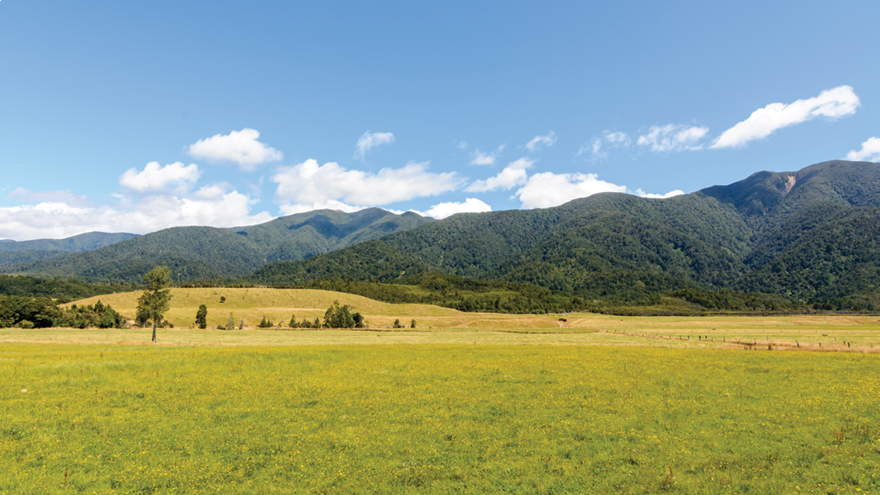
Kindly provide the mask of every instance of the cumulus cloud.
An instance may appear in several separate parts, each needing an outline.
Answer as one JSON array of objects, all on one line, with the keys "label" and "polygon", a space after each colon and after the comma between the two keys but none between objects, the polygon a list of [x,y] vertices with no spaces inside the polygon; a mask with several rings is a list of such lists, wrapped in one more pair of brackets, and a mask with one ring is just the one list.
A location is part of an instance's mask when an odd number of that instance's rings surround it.
[{"label": "cumulus cloud", "polygon": [[546,208],[560,205],[574,199],[584,197],[603,192],[627,192],[626,187],[600,180],[596,174],[555,174],[551,172],[533,174],[523,187],[519,189],[516,193],[520,200],[523,208]]},{"label": "cumulus cloud", "polygon": [[470,163],[476,165],[494,165],[497,158],[504,149],[506,145],[500,145],[494,152],[488,153],[484,153],[478,149],[472,154],[472,159]]},{"label": "cumulus cloud", "polygon": [[18,187],[9,193],[6,198],[27,203],[41,202],[60,203],[64,203],[77,206],[87,206],[92,204],[91,199],[86,196],[73,194],[70,190],[50,191],[43,191],[35,192],[22,187]]},{"label": "cumulus cloud", "polygon": [[646,193],[641,189],[637,189],[633,194],[644,198],[663,199],[669,198],[685,194],[683,190],[674,190],[664,194],[660,194]]},{"label": "cumulus cloud", "polygon": [[539,150],[541,146],[545,146],[549,147],[554,145],[557,139],[555,135],[555,132],[551,130],[548,134],[544,135],[540,135],[536,136],[525,145],[525,148],[532,152]]},{"label": "cumulus cloud", "polygon": [[836,119],[855,113],[861,102],[851,86],[840,86],[822,92],[816,97],[803,100],[797,100],[789,104],[779,103],[772,103],[753,112],[748,119],[740,122],[720,135],[710,148],[718,148],[741,147],[751,141],[764,138],[779,129],[804,122],[822,116],[832,119]]},{"label": "cumulus cloud", "polygon": [[250,210],[254,201],[245,195],[232,191],[212,198],[180,197],[165,195],[151,196],[134,201],[124,197],[115,205],[85,206],[72,204],[61,201],[45,201],[35,204],[0,208],[0,238],[9,238],[21,241],[42,238],[62,238],[93,231],[112,232],[126,232],[142,234],[176,226],[208,225],[218,227],[228,227],[257,224],[273,219],[266,211],[251,216]]},{"label": "cumulus cloud", "polygon": [[305,205],[328,204],[332,201],[356,207],[388,204],[420,197],[433,196],[452,191],[460,187],[465,179],[454,172],[446,173],[428,173],[428,163],[410,163],[403,167],[395,169],[384,168],[375,174],[357,170],[345,169],[333,161],[320,166],[316,160],[310,159],[295,166],[282,169],[272,177],[272,181],[278,184],[275,196],[278,203],[287,203],[281,210],[286,212],[301,208]]},{"label": "cumulus cloud", "polygon": [[372,133],[368,130],[359,138],[356,144],[356,150],[355,157],[357,158],[364,159],[366,153],[374,147],[385,144],[391,144],[395,142],[395,138],[393,133]]},{"label": "cumulus cloud", "polygon": [[641,146],[648,146],[652,151],[659,152],[674,152],[688,150],[697,150],[702,148],[702,144],[698,142],[705,137],[708,132],[708,128],[682,125],[668,124],[664,126],[651,126],[647,134],[638,137],[637,144]]},{"label": "cumulus cloud", "polygon": [[128,170],[120,177],[119,181],[122,186],[141,193],[151,193],[177,191],[185,190],[197,181],[201,174],[197,165],[193,164],[186,166],[182,162],[177,162],[163,166],[154,161],[147,164],[142,171],[132,168]]},{"label": "cumulus cloud", "polygon": [[203,199],[216,199],[226,194],[232,188],[228,183],[222,182],[204,186],[194,193],[193,196]]},{"label": "cumulus cloud", "polygon": [[872,137],[862,143],[862,147],[859,151],[851,150],[846,156],[847,160],[860,161],[880,162],[880,138],[876,137]]},{"label": "cumulus cloud", "polygon": [[458,213],[471,213],[488,212],[492,211],[491,206],[480,200],[475,198],[468,198],[463,202],[447,202],[434,205],[428,210],[424,212],[416,210],[409,210],[422,216],[438,219],[443,219]]},{"label": "cumulus cloud", "polygon": [[474,182],[464,190],[470,192],[483,192],[501,189],[508,190],[516,186],[522,185],[526,183],[528,179],[526,170],[533,165],[534,161],[524,157],[511,163],[495,176],[491,177],[486,180],[478,180]]},{"label": "cumulus cloud", "polygon": [[227,135],[217,134],[211,137],[200,140],[188,147],[188,154],[194,158],[206,160],[211,163],[228,164],[234,164],[247,171],[253,171],[261,164],[273,161],[280,161],[283,157],[283,153],[258,141],[260,134],[257,130],[245,128],[240,131],[233,131]]},{"label": "cumulus cloud", "polygon": [[575,156],[583,155],[589,153],[593,162],[606,159],[609,153],[608,150],[618,148],[626,148],[630,146],[631,140],[628,134],[621,132],[611,132],[606,130],[599,136],[595,136],[589,141],[581,145],[579,150]]}]

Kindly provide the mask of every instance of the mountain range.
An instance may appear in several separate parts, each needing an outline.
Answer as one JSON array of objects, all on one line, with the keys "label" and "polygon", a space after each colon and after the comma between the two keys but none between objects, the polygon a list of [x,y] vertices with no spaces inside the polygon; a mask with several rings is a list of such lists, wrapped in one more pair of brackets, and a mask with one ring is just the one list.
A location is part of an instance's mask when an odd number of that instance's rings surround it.
[{"label": "mountain range", "polygon": [[[25,263],[0,265],[0,272],[80,279],[104,282],[140,282],[143,275],[157,265],[168,265],[176,282],[210,279],[231,279],[248,275],[267,263],[285,260],[299,260],[379,237],[400,230],[410,229],[433,221],[413,213],[395,214],[374,207],[349,214],[330,210],[320,210],[282,217],[260,225],[233,228],[195,227],[175,227],[140,236],[126,238],[88,251],[65,253]],[[0,243],[1,246],[26,243]],[[67,239],[56,242],[66,245]]]},{"label": "mountain range", "polygon": [[0,267],[9,265],[29,263],[38,260],[53,258],[76,252],[89,251],[135,237],[135,234],[90,232],[63,239],[42,239],[18,242],[8,239],[0,240]]},{"label": "mountain range", "polygon": [[776,294],[797,301],[880,304],[880,165],[866,162],[829,161],[792,172],[758,172],[741,181],[666,199],[643,198],[620,193],[601,193],[553,208],[460,214],[436,222],[411,213],[398,215],[374,208],[351,214],[324,210],[283,217],[261,225],[234,229],[184,226],[132,238],[89,251],[2,267],[0,271],[116,282],[137,282],[140,276],[157,264],[169,265],[179,282],[201,279],[238,278],[241,282],[270,285],[297,285],[330,278],[391,282],[419,274],[437,273],[482,280],[527,283],[597,301],[640,302],[662,292],[687,289],[730,290]]},{"label": "mountain range", "polygon": [[831,161],[813,165],[795,172],[759,172],[739,182],[666,199],[642,198],[620,193],[605,193],[578,199],[555,208],[455,215],[449,218],[307,260],[269,264],[247,278],[250,282],[275,285],[293,285],[332,277],[388,281],[421,272],[435,272],[487,280],[529,283],[599,301],[605,298],[623,302],[643,301],[660,292],[689,288],[766,292],[801,301],[830,301],[841,298],[876,304],[880,298],[880,165],[866,162]]}]

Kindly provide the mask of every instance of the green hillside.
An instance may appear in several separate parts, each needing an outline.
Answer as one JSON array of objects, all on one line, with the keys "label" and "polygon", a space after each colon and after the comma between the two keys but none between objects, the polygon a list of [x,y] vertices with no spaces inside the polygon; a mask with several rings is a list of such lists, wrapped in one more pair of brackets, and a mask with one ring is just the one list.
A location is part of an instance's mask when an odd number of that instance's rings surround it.
[{"label": "green hillside", "polygon": [[[169,266],[177,283],[186,282],[318,287],[339,290],[342,281],[355,293],[394,300],[435,303],[465,309],[490,309],[508,303],[508,311],[551,309],[587,306],[655,305],[665,296],[719,309],[736,307],[770,310],[811,305],[818,309],[868,309],[880,307],[880,165],[874,163],[835,161],[813,165],[796,172],[758,172],[741,181],[667,199],[648,199],[626,194],[606,193],[575,200],[555,208],[460,214],[436,222],[411,213],[398,215],[375,208],[351,214],[322,210],[280,218],[264,224],[241,228],[179,227],[133,238],[97,249],[2,267],[1,272],[77,278],[101,282],[139,282],[143,273],[160,264]],[[462,295],[411,288],[382,289],[353,282],[386,282],[413,287],[446,276],[445,283],[466,284],[468,280],[494,283]]]},{"label": "green hillside", "polygon": [[119,242],[136,236],[135,234],[121,233],[112,233],[90,232],[63,239],[42,239],[27,241],[23,241],[5,240],[0,243],[0,253],[12,251],[35,250],[41,251],[54,250],[70,252],[88,251]]},{"label": "green hillside", "polygon": [[282,260],[299,260],[385,235],[396,230],[412,228],[432,221],[412,213],[399,215],[373,208],[350,214],[337,211],[321,210],[279,218],[261,225],[228,229],[205,227],[176,227],[133,238],[94,250],[26,263],[0,267],[1,272],[58,277],[73,277],[94,281],[140,283],[142,275],[157,265],[168,265],[176,282],[210,279],[229,280],[250,274],[268,262]]},{"label": "green hillside", "polygon": [[17,250],[4,252],[0,252],[0,267],[12,265],[31,263],[35,261],[47,259],[56,258],[70,253],[69,251],[59,250],[44,250],[27,249],[23,250]]},{"label": "green hillside", "polygon": [[119,284],[96,284],[74,280],[63,280],[21,276],[0,275],[0,296],[33,297],[48,297],[63,302],[86,298],[96,295],[108,294],[133,290],[135,286]]},{"label": "green hillside", "polygon": [[106,246],[135,237],[135,234],[91,232],[63,239],[42,239],[27,241],[4,240],[0,245],[0,267],[29,263],[40,260],[59,257],[69,253],[87,251]]},{"label": "green hillside", "polygon": [[796,172],[760,172],[732,185],[711,187],[695,193],[661,200],[616,193],[597,194],[553,208],[458,215],[410,230],[395,233],[373,242],[300,261],[269,264],[245,279],[253,283],[295,285],[333,277],[356,280],[395,281],[404,275],[432,272],[482,279],[532,284],[592,300],[622,303],[654,302],[659,293],[691,288],[777,294],[796,301],[829,303],[835,307],[880,305],[877,241],[880,237],[880,167],[875,163],[834,161],[814,165]]}]

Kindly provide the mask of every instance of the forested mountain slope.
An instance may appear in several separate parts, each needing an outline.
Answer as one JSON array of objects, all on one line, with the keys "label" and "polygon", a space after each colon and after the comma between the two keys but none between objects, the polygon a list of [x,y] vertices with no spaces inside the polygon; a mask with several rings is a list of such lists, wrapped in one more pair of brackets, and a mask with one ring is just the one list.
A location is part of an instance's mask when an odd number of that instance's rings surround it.
[{"label": "forested mountain slope", "polygon": [[137,237],[92,251],[64,255],[60,257],[4,267],[4,273],[35,274],[46,276],[73,277],[105,282],[140,282],[142,275],[157,265],[168,265],[176,282],[183,282],[198,279],[230,279],[250,274],[270,261],[302,259],[360,242],[380,237],[396,230],[412,228],[433,221],[412,213],[399,215],[373,208],[349,214],[337,211],[319,210],[280,218],[260,225],[229,229],[206,227],[176,227]]},{"label": "forested mountain slope", "polygon": [[15,264],[29,263],[33,261],[57,257],[72,252],[88,251],[129,239],[136,236],[136,234],[91,232],[62,239],[42,239],[26,241],[3,240],[0,244],[0,267]]},{"label": "forested mountain slope", "polygon": [[230,229],[203,227],[173,228],[88,251],[6,267],[0,271],[118,282],[138,282],[142,274],[158,264],[169,265],[177,282],[216,279],[275,285],[297,285],[325,279],[398,281],[415,275],[433,273],[482,280],[532,284],[593,301],[641,302],[673,290],[730,290],[771,293],[795,300],[839,307],[860,303],[880,304],[880,164],[861,162],[832,161],[813,165],[795,172],[758,172],[739,182],[666,199],[651,199],[610,192],[572,201],[554,208],[461,214],[436,222],[411,213],[397,215],[374,208],[351,214],[323,210],[288,216],[261,225]]},{"label": "forested mountain slope", "polygon": [[394,280],[406,273],[435,272],[481,279],[531,283],[593,299],[610,298],[623,301],[638,301],[658,292],[687,287],[745,290],[778,294],[805,301],[835,298],[851,298],[878,302],[880,282],[878,247],[880,216],[880,166],[874,163],[834,161],[814,165],[795,172],[760,172],[732,185],[711,187],[691,194],[660,200],[615,193],[598,194],[553,208],[458,215],[410,230],[395,233],[368,244],[359,245],[303,261],[269,264],[246,279],[255,283],[298,284],[326,278]]}]

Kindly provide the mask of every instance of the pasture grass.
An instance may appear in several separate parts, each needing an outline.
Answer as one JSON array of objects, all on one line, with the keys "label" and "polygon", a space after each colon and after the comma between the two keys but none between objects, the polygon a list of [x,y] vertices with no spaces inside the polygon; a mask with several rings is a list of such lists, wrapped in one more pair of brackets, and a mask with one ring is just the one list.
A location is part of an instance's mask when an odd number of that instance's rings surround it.
[{"label": "pasture grass", "polygon": [[[0,493],[802,493],[872,493],[880,490],[880,356],[860,353],[764,352],[633,347],[448,345],[216,347],[89,345],[47,345],[4,343],[0,351]],[[630,338],[600,332],[590,338]]]},{"label": "pasture grass", "polygon": [[[160,331],[160,342],[178,344],[211,343],[271,345],[294,344],[372,343],[364,334],[326,332],[282,333],[270,330],[247,334],[206,332],[186,333],[185,329],[192,329],[199,304],[205,304],[208,309],[208,323],[210,330],[226,323],[231,313],[237,327],[244,318],[246,329],[253,329],[264,316],[279,325],[286,325],[293,315],[297,320],[323,318],[324,312],[335,301],[352,306],[366,317],[366,322],[372,329],[389,330],[396,319],[406,326],[416,319],[418,329],[381,341],[388,343],[475,343],[502,344],[507,343],[614,344],[669,347],[720,347],[739,346],[836,350],[880,351],[880,317],[859,315],[714,316],[704,317],[631,317],[593,314],[533,315],[470,313],[430,305],[385,303],[352,294],[308,289],[231,288],[172,289],[173,296],[167,318],[176,328]],[[99,342],[138,342],[143,340],[143,330],[119,331],[68,331],[18,332],[13,329],[1,329],[0,340]],[[69,304],[95,304],[99,299],[130,319],[134,319],[139,291],[98,296]],[[566,337],[543,337],[491,336],[484,333],[505,331],[552,332],[571,332],[577,335]],[[617,333],[614,337],[583,334],[590,331]],[[455,333],[449,336],[436,336],[436,332]]]},{"label": "pasture grass", "polygon": [[[264,316],[276,323],[286,324],[293,315],[299,322],[306,318],[312,320],[317,317],[323,321],[324,314],[334,301],[352,306],[355,310],[369,317],[368,322],[375,326],[391,326],[394,320],[416,314],[425,321],[424,325],[429,326],[428,320],[436,319],[446,322],[446,326],[467,326],[468,314],[447,308],[424,304],[391,304],[373,300],[362,296],[330,291],[310,289],[232,288],[172,288],[171,310],[167,312],[166,319],[177,327],[192,327],[198,307],[203,304],[208,308],[207,322],[209,327],[226,326],[228,315],[232,314],[237,327],[243,318],[247,327],[255,327]],[[71,303],[81,305],[95,304],[99,299],[103,304],[108,304],[123,315],[133,320],[136,312],[137,298],[143,293],[138,291],[97,296]],[[553,319],[539,317],[545,326],[553,324]],[[225,298],[224,303],[219,302],[221,297]],[[536,320],[530,317],[533,326]]]}]

